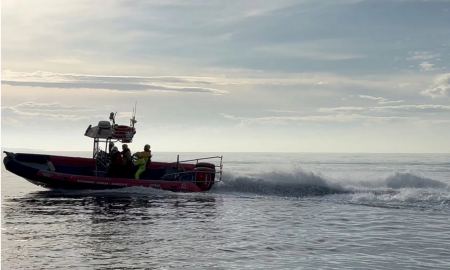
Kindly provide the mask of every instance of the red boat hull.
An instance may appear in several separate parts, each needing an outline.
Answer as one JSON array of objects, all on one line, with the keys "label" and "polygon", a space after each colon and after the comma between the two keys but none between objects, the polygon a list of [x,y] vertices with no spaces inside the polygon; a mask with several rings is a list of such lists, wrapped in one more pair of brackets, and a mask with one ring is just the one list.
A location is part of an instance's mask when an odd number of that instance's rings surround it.
[{"label": "red boat hull", "polygon": [[133,179],[129,177],[123,178],[100,175],[95,170],[95,160],[88,158],[71,157],[44,155],[28,154],[17,154],[6,152],[7,156],[4,159],[4,163],[7,170],[15,174],[24,178],[34,184],[53,189],[112,189],[128,187],[140,187],[153,188],[181,192],[200,192],[209,190],[213,186],[215,174],[214,163],[208,167],[199,167],[194,164],[177,164],[176,172],[174,172],[176,163],[153,162],[148,166],[146,174],[140,179]]},{"label": "red boat hull", "polygon": [[154,180],[145,180],[121,178],[102,177],[90,176],[74,175],[44,171],[38,171],[36,174],[36,178],[37,182],[44,183],[49,187],[56,186],[64,188],[79,189],[84,189],[88,188],[95,189],[104,189],[130,187],[146,187],[181,192],[198,192],[205,191],[195,184],[196,183],[185,181],[176,181]]}]

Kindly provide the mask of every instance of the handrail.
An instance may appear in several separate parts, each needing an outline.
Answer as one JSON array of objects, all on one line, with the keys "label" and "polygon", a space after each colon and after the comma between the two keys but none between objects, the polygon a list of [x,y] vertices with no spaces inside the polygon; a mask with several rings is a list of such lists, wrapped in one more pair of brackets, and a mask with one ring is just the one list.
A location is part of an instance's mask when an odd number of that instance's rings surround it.
[{"label": "handrail", "polygon": [[212,157],[207,157],[194,159],[186,160],[179,161],[180,163],[183,162],[196,161],[200,160],[213,159],[215,158],[222,159],[223,156],[210,156]]},{"label": "handrail", "polygon": [[[189,174],[196,171],[192,170],[188,170],[190,171],[182,171],[170,173],[163,175],[165,176],[180,175],[185,174]],[[219,182],[221,181],[222,174],[222,171],[221,170],[216,172],[215,173],[215,174],[219,174],[219,180],[216,181]],[[217,167],[219,167],[218,165]]]},{"label": "handrail", "polygon": [[179,159],[179,155],[177,155],[177,161],[172,163],[177,164],[177,171],[180,163],[185,162],[196,161],[197,164],[199,160],[216,159],[220,159],[220,164],[218,165],[214,164],[215,168],[219,168],[219,170],[214,174],[219,174],[219,179],[216,181],[218,182],[222,181],[223,169],[223,156],[216,156],[206,157],[194,159],[184,160],[180,161]]},{"label": "handrail", "polygon": [[[102,151],[101,149],[97,149],[97,151],[93,153],[93,157],[95,161],[95,168],[94,172],[97,177],[98,175],[98,173],[101,172],[105,172],[109,165],[108,158],[106,155],[100,155],[100,154]],[[103,151],[105,154],[107,153]]]}]

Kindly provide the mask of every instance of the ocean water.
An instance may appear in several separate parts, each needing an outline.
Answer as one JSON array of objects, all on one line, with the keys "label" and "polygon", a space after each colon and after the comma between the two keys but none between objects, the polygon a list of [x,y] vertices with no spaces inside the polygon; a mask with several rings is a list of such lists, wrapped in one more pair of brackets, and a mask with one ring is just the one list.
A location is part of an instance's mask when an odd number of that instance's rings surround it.
[{"label": "ocean water", "polygon": [[[36,186],[2,169],[2,216],[1,263],[3,269],[289,269],[450,269],[450,154],[314,154],[252,153],[224,153],[224,178],[208,193],[179,193],[141,188],[126,188],[121,190],[81,191],[50,191]],[[175,153],[154,153],[154,160],[174,161],[177,157]],[[212,154],[183,153],[182,159]],[[90,153],[78,153],[79,157]]]}]

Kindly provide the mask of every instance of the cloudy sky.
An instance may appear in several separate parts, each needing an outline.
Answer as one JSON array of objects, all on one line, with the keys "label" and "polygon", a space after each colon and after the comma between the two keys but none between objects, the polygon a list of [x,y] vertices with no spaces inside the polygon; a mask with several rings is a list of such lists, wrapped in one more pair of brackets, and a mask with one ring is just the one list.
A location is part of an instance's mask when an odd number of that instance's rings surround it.
[{"label": "cloudy sky", "polygon": [[133,107],[137,101],[137,133],[131,150],[137,150],[149,142],[154,151],[218,151],[346,152],[450,152],[450,0],[352,0],[210,1],[166,0],[162,1],[126,0],[97,1],[85,0],[3,0],[2,5],[2,58],[1,119],[2,147],[54,150],[91,150],[91,140],[83,135],[87,126],[107,119],[110,112],[117,112],[119,123],[128,123]]}]

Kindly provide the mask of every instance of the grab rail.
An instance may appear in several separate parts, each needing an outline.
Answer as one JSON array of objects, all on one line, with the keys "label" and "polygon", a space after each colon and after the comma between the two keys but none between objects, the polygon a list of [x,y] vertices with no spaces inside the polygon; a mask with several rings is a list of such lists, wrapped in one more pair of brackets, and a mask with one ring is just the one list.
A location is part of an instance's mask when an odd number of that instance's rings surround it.
[{"label": "grab rail", "polygon": [[96,176],[99,176],[99,173],[105,173],[109,165],[109,161],[108,156],[106,152],[100,149],[98,149],[95,153],[94,151],[93,157],[95,161],[95,167],[94,172]]},{"label": "grab rail", "polygon": [[[215,159],[221,159],[222,161],[223,156],[212,156],[210,157],[206,157],[194,159],[184,160],[178,162],[184,162],[197,161],[197,164],[199,160]],[[179,156],[178,154],[177,156]]]},{"label": "grab rail", "polygon": [[214,164],[215,168],[219,168],[219,170],[214,174],[219,174],[219,179],[216,181],[218,182],[222,181],[223,169],[223,156],[215,156],[192,159],[179,161],[179,155],[177,155],[177,163],[176,161],[177,167],[177,171],[180,163],[187,162],[196,161],[196,164],[198,164],[200,160],[216,159],[220,159],[220,161],[219,165]]}]

